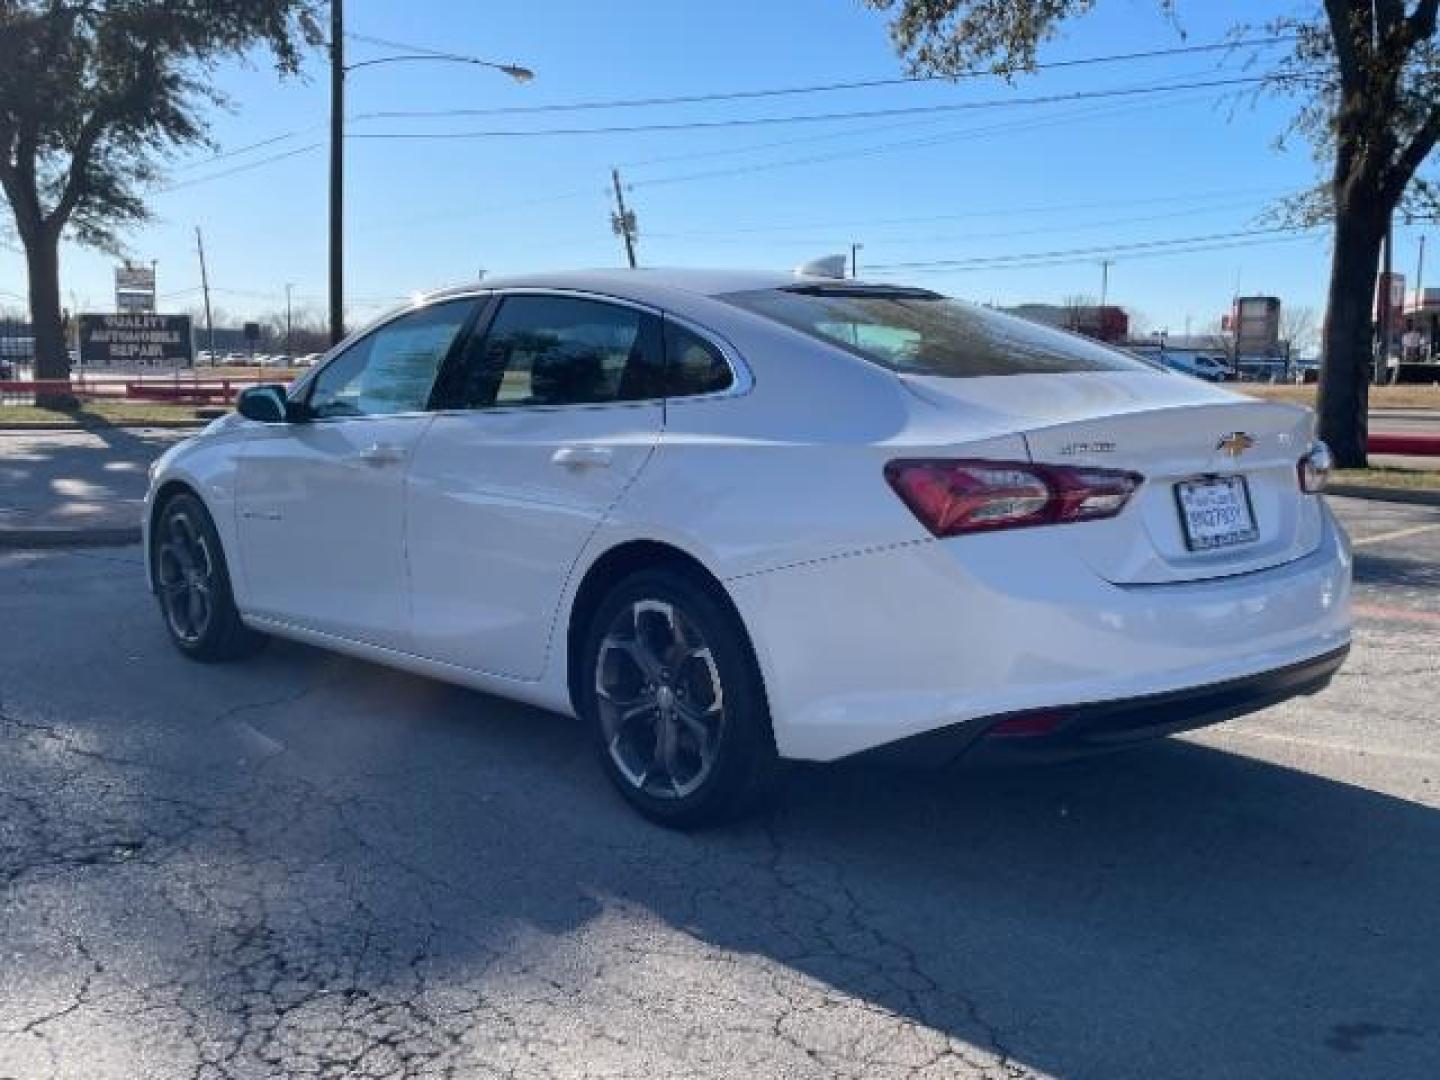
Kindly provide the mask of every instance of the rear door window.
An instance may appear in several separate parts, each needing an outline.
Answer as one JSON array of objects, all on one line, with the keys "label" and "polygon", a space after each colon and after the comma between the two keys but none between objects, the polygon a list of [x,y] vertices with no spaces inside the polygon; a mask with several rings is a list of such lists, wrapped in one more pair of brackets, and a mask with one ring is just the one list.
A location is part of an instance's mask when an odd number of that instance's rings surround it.
[{"label": "rear door window", "polygon": [[663,396],[663,368],[658,317],[628,306],[580,297],[523,294],[504,297],[487,330],[470,338],[452,372],[447,372],[439,404],[440,408],[551,407],[655,399]]},{"label": "rear door window", "polygon": [[721,299],[895,371],[908,374],[951,377],[1098,371],[1156,371],[1155,365],[1095,341],[981,307],[956,301],[925,290],[839,284],[758,290],[724,295]]}]

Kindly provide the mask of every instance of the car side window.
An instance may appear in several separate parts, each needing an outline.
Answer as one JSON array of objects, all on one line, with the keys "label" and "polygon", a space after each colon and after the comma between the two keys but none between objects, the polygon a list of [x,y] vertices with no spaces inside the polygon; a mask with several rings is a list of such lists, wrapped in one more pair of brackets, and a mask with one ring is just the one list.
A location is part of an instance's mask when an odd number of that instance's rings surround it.
[{"label": "car side window", "polygon": [[489,329],[466,344],[453,377],[447,377],[441,404],[444,408],[535,407],[592,404],[652,399],[664,396],[658,319],[634,308],[586,298],[544,295],[516,295],[503,298]]},{"label": "car side window", "polygon": [[668,319],[665,325],[664,336],[667,370],[667,396],[678,397],[702,395],[726,390],[733,384],[734,376],[729,364],[716,347],[698,335]]},{"label": "car side window", "polygon": [[310,416],[319,419],[372,416],[424,411],[440,366],[479,302],[474,299],[435,304],[395,319],[353,344],[319,373],[314,382],[308,401]]}]

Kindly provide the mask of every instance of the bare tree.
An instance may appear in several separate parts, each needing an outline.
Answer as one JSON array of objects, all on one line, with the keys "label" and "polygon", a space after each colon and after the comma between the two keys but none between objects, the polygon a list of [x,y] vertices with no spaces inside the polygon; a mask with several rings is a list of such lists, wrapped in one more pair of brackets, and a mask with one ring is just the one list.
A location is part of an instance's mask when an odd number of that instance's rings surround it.
[{"label": "bare tree", "polygon": [[1282,305],[1280,323],[1280,337],[1289,344],[1292,355],[1298,355],[1312,351],[1319,344],[1321,336],[1319,319],[1314,308],[1309,306],[1294,306]]}]

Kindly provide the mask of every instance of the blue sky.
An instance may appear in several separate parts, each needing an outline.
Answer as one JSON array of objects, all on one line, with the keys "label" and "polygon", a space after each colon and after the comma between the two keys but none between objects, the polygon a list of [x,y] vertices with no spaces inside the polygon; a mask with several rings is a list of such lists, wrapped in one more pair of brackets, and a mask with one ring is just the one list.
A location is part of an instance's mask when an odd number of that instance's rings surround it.
[{"label": "blue sky", "polygon": [[[1308,147],[1273,148],[1290,110],[1286,102],[1237,100],[1234,91],[1208,89],[1134,97],[845,120],[663,132],[430,139],[351,138],[348,143],[348,287],[353,322],[412,292],[490,273],[620,263],[621,249],[609,230],[609,168],[620,166],[640,223],[643,264],[782,267],[859,242],[865,267],[1081,250],[1251,231],[1268,202],[1315,180]],[[684,0],[519,0],[350,1],[346,9],[350,32],[525,64],[538,74],[528,86],[478,67],[398,63],[353,72],[348,83],[352,135],[481,132],[702,122],[947,105],[1243,77],[1236,59],[1214,53],[1054,70],[1005,82],[992,78],[688,105],[507,115],[361,118],[377,112],[504,108],[883,79],[901,74],[883,16],[852,0],[737,0],[721,5]],[[299,307],[324,308],[327,74],[317,59],[304,80],[279,81],[265,65],[227,67],[216,76],[237,107],[214,121],[223,152],[276,137],[264,147],[211,162],[192,155],[171,173],[175,187],[154,196],[155,221],[129,237],[133,256],[157,261],[163,308],[181,310],[199,302],[194,227],[203,227],[216,305],[236,317],[281,310],[287,281]],[[1176,333],[1211,325],[1236,289],[1279,295],[1288,305],[1322,306],[1329,244],[1319,237],[1159,257],[1134,248],[1114,253],[1108,296]],[[1292,5],[1181,0],[1183,41],[1152,0],[1109,0],[1044,50],[1042,62],[1215,42],[1230,25]],[[1051,301],[1100,291],[1100,251],[1037,267],[890,270],[883,273],[981,302]],[[109,309],[113,260],[69,245],[62,253],[62,292],[77,308]],[[0,248],[0,304],[14,304],[25,283],[22,257]],[[1397,234],[1397,269],[1413,274],[1418,230]],[[352,40],[352,61],[397,51]]]}]

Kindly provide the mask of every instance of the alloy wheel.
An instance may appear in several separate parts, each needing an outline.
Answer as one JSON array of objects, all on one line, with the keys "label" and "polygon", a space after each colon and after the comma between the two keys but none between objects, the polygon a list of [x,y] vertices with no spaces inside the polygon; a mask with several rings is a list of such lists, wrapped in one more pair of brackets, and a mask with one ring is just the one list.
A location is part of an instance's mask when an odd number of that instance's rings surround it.
[{"label": "alloy wheel", "polygon": [[156,552],[156,573],[160,599],[169,625],[176,638],[188,645],[196,644],[204,637],[214,613],[215,563],[203,532],[187,511],[178,510],[165,518]]},{"label": "alloy wheel", "polygon": [[673,603],[654,599],[634,601],[616,615],[601,642],[596,663],[595,690],[606,749],[621,775],[634,789],[659,799],[682,799],[699,789],[714,768],[725,723],[723,688],[712,651],[693,621]]}]

